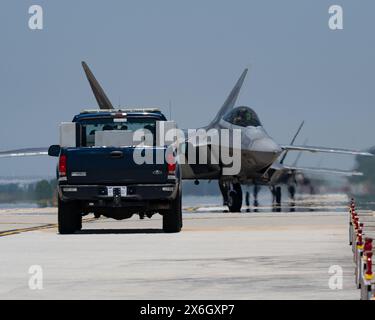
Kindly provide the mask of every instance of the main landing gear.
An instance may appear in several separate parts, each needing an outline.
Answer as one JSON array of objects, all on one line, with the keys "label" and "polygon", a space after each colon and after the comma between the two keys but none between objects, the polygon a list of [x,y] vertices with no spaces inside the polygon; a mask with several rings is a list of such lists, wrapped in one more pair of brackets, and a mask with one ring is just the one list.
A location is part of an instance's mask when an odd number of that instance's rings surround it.
[{"label": "main landing gear", "polygon": [[[223,198],[223,205],[228,207],[229,212],[241,212],[241,209],[243,200],[241,184],[240,183],[226,182],[219,181],[219,185]],[[272,203],[274,212],[281,212],[282,192],[281,186],[269,186],[272,194]],[[254,183],[253,190],[253,200],[254,212],[258,212],[258,208],[259,204],[258,200],[258,196],[261,186]],[[294,184],[288,185],[288,190],[291,201],[291,211],[294,211],[294,201],[296,192],[296,188]],[[250,201],[251,199],[249,191],[246,191],[244,198],[245,198],[246,211],[250,213]]]},{"label": "main landing gear", "polygon": [[[255,184],[253,186],[253,202],[254,212],[258,212],[259,201],[258,200],[258,195],[261,188],[259,185]],[[246,211],[246,212],[250,212],[251,211],[250,206],[250,191],[246,191],[245,195]]]},{"label": "main landing gear", "polygon": [[280,212],[281,210],[281,200],[282,196],[281,191],[281,187],[279,186],[271,186],[271,191],[273,198],[273,211]]}]

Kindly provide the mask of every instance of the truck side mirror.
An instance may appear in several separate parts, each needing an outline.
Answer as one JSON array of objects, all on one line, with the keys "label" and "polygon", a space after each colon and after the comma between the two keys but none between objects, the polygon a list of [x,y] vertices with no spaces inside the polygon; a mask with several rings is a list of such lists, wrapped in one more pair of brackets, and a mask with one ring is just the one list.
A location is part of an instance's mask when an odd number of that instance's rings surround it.
[{"label": "truck side mirror", "polygon": [[48,155],[54,157],[59,157],[61,149],[60,145],[51,145],[48,150]]}]

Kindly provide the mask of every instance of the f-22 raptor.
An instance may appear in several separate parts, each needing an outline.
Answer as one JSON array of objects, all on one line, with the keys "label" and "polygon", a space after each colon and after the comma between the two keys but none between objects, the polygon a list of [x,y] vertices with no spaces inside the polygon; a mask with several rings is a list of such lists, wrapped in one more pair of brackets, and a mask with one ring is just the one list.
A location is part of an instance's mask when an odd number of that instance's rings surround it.
[{"label": "f-22 raptor", "polygon": [[[218,165],[206,165],[198,164],[188,166],[193,170],[183,170],[183,179],[217,179],[225,203],[231,212],[237,212],[241,210],[242,202],[242,190],[241,185],[247,185],[251,184],[256,187],[260,185],[268,185],[273,192],[278,206],[281,202],[281,184],[285,184],[294,179],[297,173],[333,174],[346,176],[363,175],[360,172],[318,168],[307,168],[285,165],[284,161],[289,151],[334,153],[351,155],[374,156],[370,153],[356,150],[298,145],[294,145],[295,140],[303,126],[304,120],[301,124],[289,145],[280,145],[267,133],[255,111],[248,106],[235,106],[241,88],[248,71],[245,69],[227,98],[215,117],[204,129],[208,131],[213,128],[219,131],[224,129],[231,130],[237,129],[241,131],[241,168],[237,175],[222,175],[222,168],[220,159]],[[220,158],[219,154],[215,155]]]},{"label": "f-22 raptor", "polygon": [[[241,166],[239,172],[234,175],[223,175],[223,163],[220,153],[215,155],[218,161],[214,164],[210,163],[202,164],[182,164],[182,178],[188,180],[217,180],[225,203],[228,207],[230,212],[237,212],[241,210],[242,204],[242,190],[241,185],[267,185],[274,188],[278,205],[281,200],[281,191],[280,184],[285,183],[286,177],[294,175],[298,172],[314,172],[322,174],[362,175],[358,172],[316,168],[305,168],[294,166],[288,166],[284,164],[285,157],[289,151],[334,153],[351,155],[374,156],[371,153],[357,150],[318,147],[302,145],[294,145],[294,141],[301,128],[297,132],[290,145],[282,145],[278,143],[267,133],[255,111],[248,106],[236,106],[236,102],[248,71],[245,69],[222,106],[212,121],[202,129],[208,130],[212,129],[233,131],[235,129],[240,130],[241,134],[240,148]],[[110,110],[114,108],[111,102],[86,63],[81,62],[85,73],[100,109]],[[27,148],[0,152],[0,157],[10,157],[44,155],[48,155],[48,148]]]}]

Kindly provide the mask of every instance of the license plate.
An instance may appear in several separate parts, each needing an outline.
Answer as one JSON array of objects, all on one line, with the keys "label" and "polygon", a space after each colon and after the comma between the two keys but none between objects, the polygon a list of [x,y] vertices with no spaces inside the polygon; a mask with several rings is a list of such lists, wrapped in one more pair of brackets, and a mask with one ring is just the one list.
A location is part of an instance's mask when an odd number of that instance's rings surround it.
[{"label": "license plate", "polygon": [[107,187],[107,195],[110,197],[114,197],[116,195],[121,195],[119,196],[123,197],[127,196],[127,188],[126,186],[123,186],[119,187]]}]

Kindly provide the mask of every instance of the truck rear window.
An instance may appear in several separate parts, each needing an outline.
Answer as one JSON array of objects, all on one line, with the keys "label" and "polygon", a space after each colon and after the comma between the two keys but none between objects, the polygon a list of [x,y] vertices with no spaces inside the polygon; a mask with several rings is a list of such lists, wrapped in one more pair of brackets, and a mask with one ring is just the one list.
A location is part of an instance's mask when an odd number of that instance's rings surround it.
[{"label": "truck rear window", "polygon": [[156,124],[156,120],[151,118],[121,118],[117,119],[109,118],[107,119],[99,119],[87,120],[80,122],[82,126],[82,133],[81,146],[86,147],[91,147],[96,145],[95,140],[95,132],[100,131],[115,131],[128,132],[130,133],[140,129],[145,129],[151,132],[155,140]]}]

